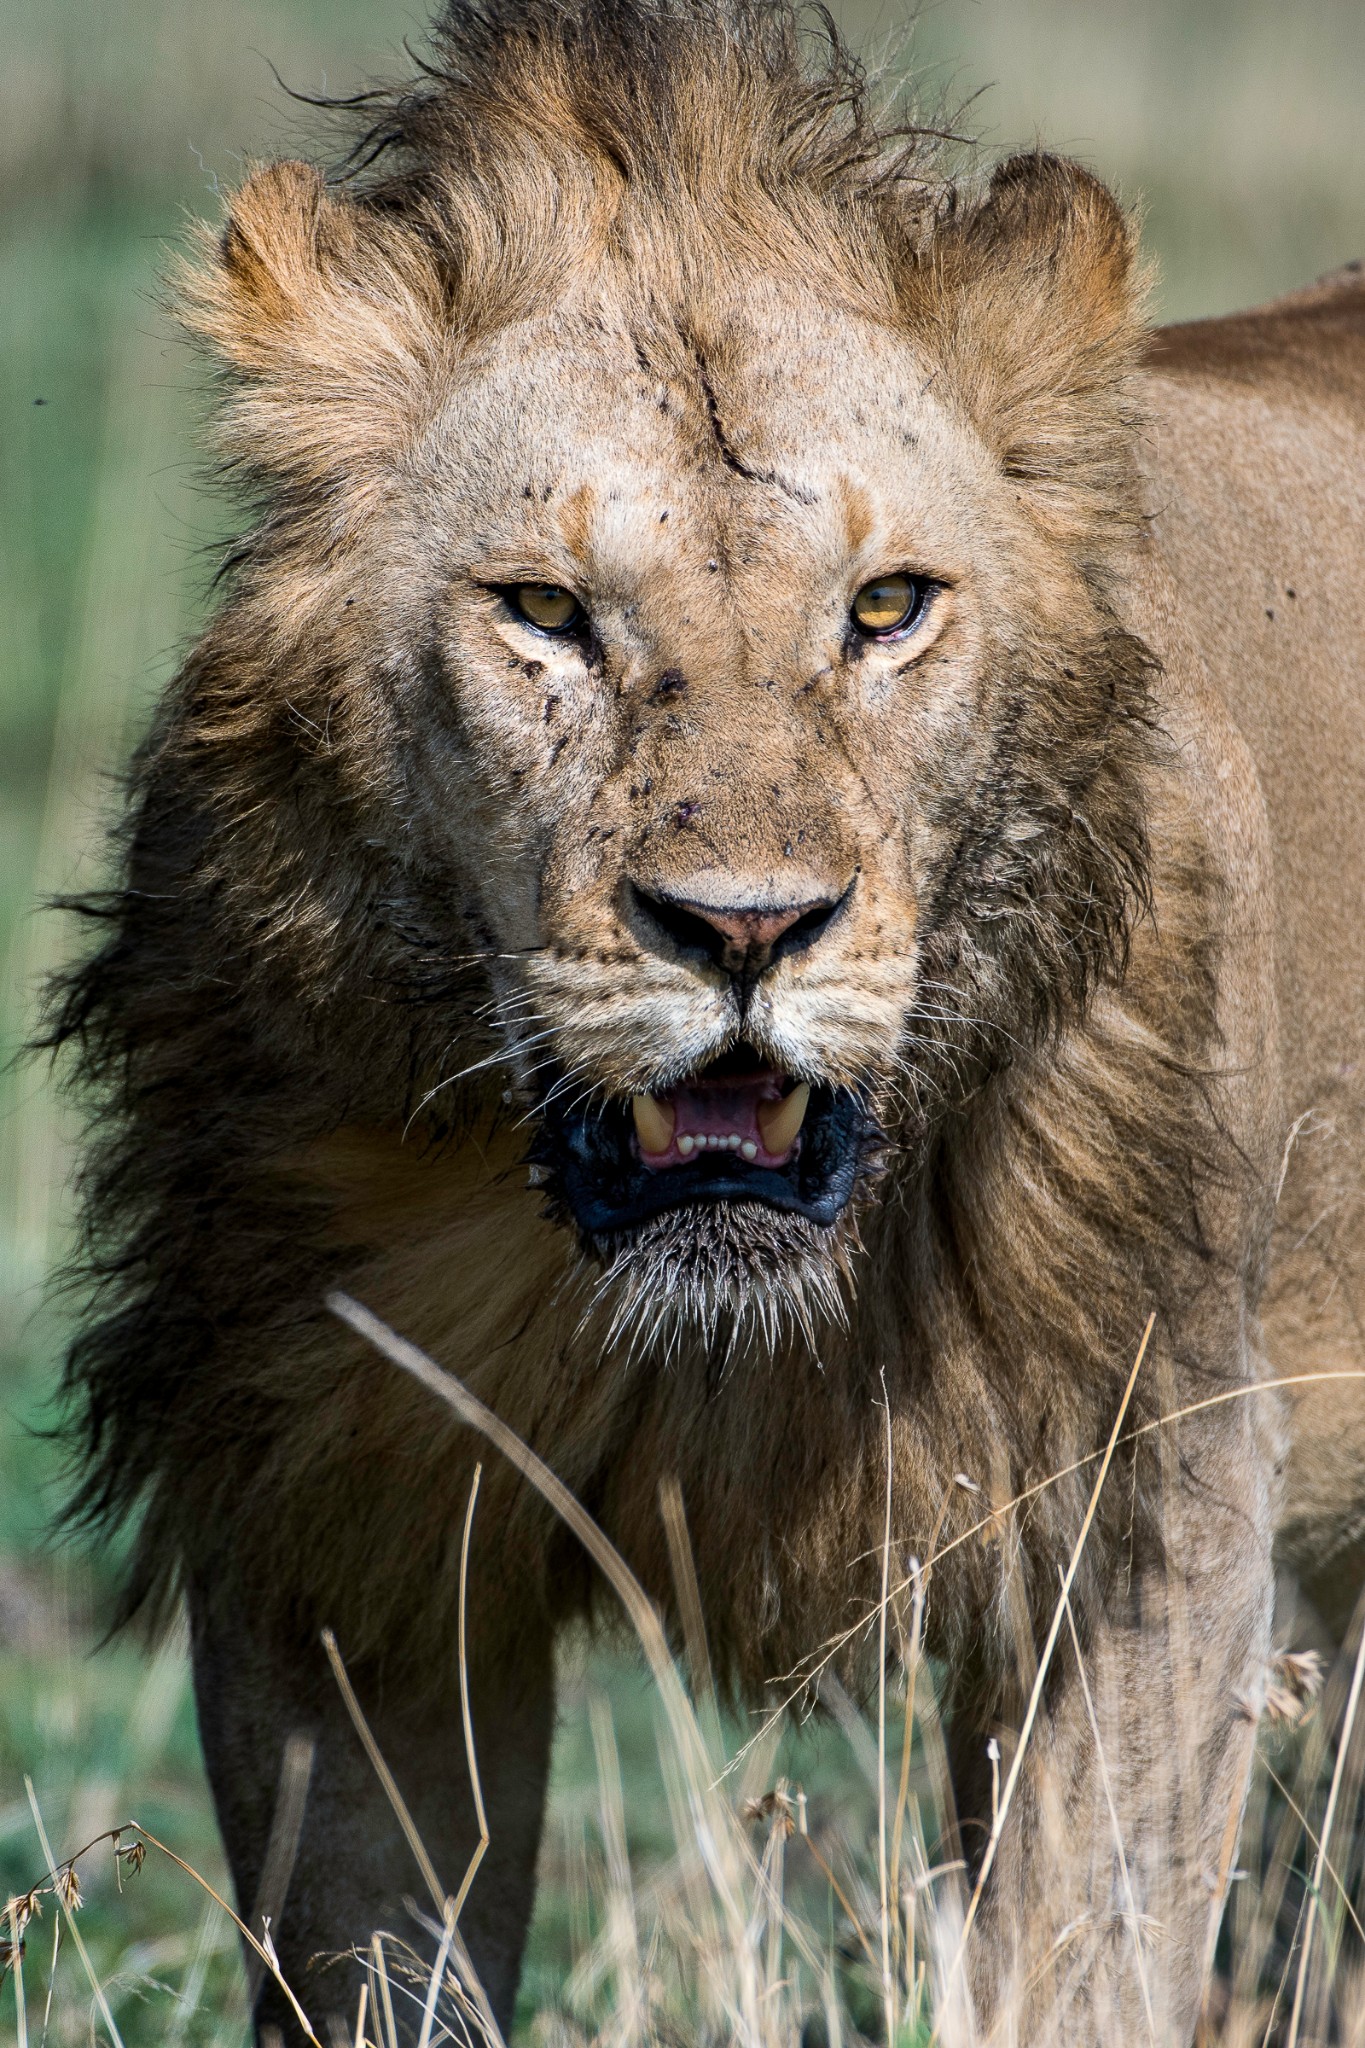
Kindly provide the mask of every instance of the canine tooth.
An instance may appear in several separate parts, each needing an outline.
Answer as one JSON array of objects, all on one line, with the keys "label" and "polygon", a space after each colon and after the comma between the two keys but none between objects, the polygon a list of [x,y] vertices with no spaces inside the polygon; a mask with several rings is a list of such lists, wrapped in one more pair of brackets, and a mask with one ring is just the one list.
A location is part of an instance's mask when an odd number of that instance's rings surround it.
[{"label": "canine tooth", "polygon": [[677,1139],[677,1148],[680,1154],[685,1157],[689,1156],[693,1151],[697,1141],[691,1134],[684,1134]]},{"label": "canine tooth", "polygon": [[636,1132],[642,1152],[653,1155],[665,1154],[672,1142],[677,1116],[671,1105],[659,1103],[652,1095],[643,1094],[632,1097],[632,1108]]},{"label": "canine tooth", "polygon": [[741,1154],[744,1159],[751,1162],[757,1158],[757,1144],[751,1140],[745,1140],[740,1147]]},{"label": "canine tooth", "polygon": [[788,1151],[802,1127],[810,1099],[809,1084],[800,1083],[789,1095],[777,1103],[758,1105],[756,1115],[763,1143],[768,1153],[778,1155]]}]

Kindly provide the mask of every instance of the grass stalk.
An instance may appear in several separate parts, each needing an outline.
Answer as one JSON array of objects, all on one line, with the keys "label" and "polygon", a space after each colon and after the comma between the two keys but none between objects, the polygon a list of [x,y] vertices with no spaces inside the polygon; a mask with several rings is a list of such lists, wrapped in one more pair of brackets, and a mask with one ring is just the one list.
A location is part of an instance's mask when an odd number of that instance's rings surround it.
[{"label": "grass stalk", "polygon": [[[122,2038],[78,1926],[65,1888],[59,1885],[56,1889],[59,1911],[64,1915],[74,1945],[80,1958],[96,2002],[114,2048],[123,2048]],[[31,1778],[26,1775],[24,1783],[36,1831],[49,1869],[57,1869]]]},{"label": "grass stalk", "polygon": [[891,1963],[891,1905],[889,1887],[886,1744],[887,1722],[887,1624],[889,1593],[894,1460],[890,1404],[883,1370],[881,1377],[882,1405],[885,1428],[886,1473],[884,1526],[882,1543],[877,1704],[877,1773],[879,1920],[881,1952],[881,1985],[887,2043],[895,2043],[897,2028],[896,1996]]},{"label": "grass stalk", "polygon": [[456,1925],[490,1841],[490,1837],[479,1772],[471,1706],[467,1637],[467,1598],[469,1558],[474,1518],[483,1466],[476,1464],[471,1484],[462,1536],[458,1591],[458,1654],[462,1728],[479,1838],[450,1909],[450,1917]]},{"label": "grass stalk", "polygon": [[1353,1669],[1350,1690],[1341,1731],[1309,1889],[1309,1904],[1300,1952],[1286,2048],[1297,2048],[1316,1920],[1322,1908],[1323,1878],[1340,1789],[1352,1741],[1365,1673],[1365,1629],[1362,1629]]},{"label": "grass stalk", "polygon": [[10,1970],[13,1978],[16,2014],[16,2027],[18,2048],[28,2048],[26,1996],[23,1975],[24,1951],[16,1900],[10,1900],[8,1918],[10,1932]]}]

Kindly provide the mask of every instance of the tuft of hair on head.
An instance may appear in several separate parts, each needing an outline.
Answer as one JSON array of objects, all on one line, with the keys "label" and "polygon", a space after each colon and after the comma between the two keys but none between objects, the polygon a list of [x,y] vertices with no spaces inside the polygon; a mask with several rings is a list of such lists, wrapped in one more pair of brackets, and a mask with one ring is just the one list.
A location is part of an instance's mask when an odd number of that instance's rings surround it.
[{"label": "tuft of hair on head", "polygon": [[773,195],[802,186],[841,194],[904,180],[933,156],[935,137],[873,102],[864,68],[823,8],[804,9],[790,0],[448,0],[432,31],[434,57],[417,88],[396,97],[361,146],[362,162],[390,153],[402,179],[465,165],[489,173],[500,151],[526,137],[553,167],[572,154],[615,174],[620,183],[676,198],[684,194],[743,208],[764,188]]}]

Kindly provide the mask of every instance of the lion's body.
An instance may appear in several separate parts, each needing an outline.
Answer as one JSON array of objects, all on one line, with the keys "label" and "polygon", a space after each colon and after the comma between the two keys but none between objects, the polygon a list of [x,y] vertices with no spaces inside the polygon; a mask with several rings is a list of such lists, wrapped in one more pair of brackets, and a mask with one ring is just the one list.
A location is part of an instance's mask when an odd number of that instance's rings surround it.
[{"label": "lion's body", "polygon": [[[1359,264],[1258,312],[1160,332],[1152,342],[1149,399],[1157,544],[1182,595],[1184,622],[1252,755],[1265,799],[1275,879],[1273,922],[1288,1150],[1263,1315],[1267,1358],[1277,1376],[1360,1370],[1365,1272],[1365,927],[1365,723],[1361,716],[1365,629],[1365,276]],[[1343,1380],[1293,1389],[1294,1417],[1280,1543],[1285,1560],[1313,1587],[1336,1627],[1348,1621],[1363,1568],[1358,1549],[1365,1509],[1365,1383]]]},{"label": "lion's body", "polygon": [[[452,13],[433,81],[391,109],[392,176],[338,199],[300,165],[259,173],[192,291],[195,319],[237,374],[228,445],[263,486],[268,511],[138,763],[127,872],[108,945],[73,977],[59,1034],[79,1039],[111,1115],[90,1185],[95,1263],[111,1299],[72,1354],[92,1451],[86,1513],[145,1511],[132,1600],[189,1589],[204,1744],[244,1910],[260,1909],[279,1754],[301,1728],[316,1761],[279,1938],[292,1963],[363,1938],[406,1888],[404,1855],[315,1646],[334,1627],[439,1862],[454,1870],[470,1839],[451,1687],[455,1572],[475,1446],[322,1309],[338,1281],[459,1375],[557,1469],[667,1608],[674,1592],[658,1494],[679,1480],[716,1664],[749,1697],[840,1635],[846,1669],[866,1672],[889,1476],[896,1551],[931,1563],[927,1627],[954,1680],[957,1791],[976,1817],[987,1729],[1010,1727],[1149,1312],[1159,1324],[1072,1595],[1110,1736],[1131,1879],[1166,1933],[1160,2027],[1189,2038],[1272,1624],[1273,1540],[1338,1625],[1365,1509],[1365,1395],[1300,1393],[1286,1490],[1284,1403],[1261,1378],[1365,1365],[1358,1329],[1364,816],[1360,291],[1144,341],[1128,225],[1094,180],[1048,158],[1019,160],[972,198],[884,151],[839,64],[812,85],[781,6],[642,5],[644,40],[587,0],[578,11]],[[553,1635],[594,1593],[583,1557],[528,1488],[494,1462],[481,1490],[469,1588],[476,1720],[494,1841],[464,1924],[498,2010],[512,2001],[544,1790]],[[1089,1963],[1027,1992],[1038,2040],[1138,2012],[1129,1936],[1109,1926],[1113,1855],[1083,1692],[1060,1666],[988,1894],[975,1980],[989,2008],[1065,1927],[1096,1921]],[[753,1181],[646,1161],[623,1104],[787,1103],[795,1077],[814,1090],[799,1144]],[[849,596],[896,564],[924,595],[904,633],[858,638]],[[781,914],[816,934],[740,975],[705,935]],[[530,584],[591,592],[591,631],[554,641],[515,610]],[[1037,1883],[1056,1785],[1082,1846]]]}]

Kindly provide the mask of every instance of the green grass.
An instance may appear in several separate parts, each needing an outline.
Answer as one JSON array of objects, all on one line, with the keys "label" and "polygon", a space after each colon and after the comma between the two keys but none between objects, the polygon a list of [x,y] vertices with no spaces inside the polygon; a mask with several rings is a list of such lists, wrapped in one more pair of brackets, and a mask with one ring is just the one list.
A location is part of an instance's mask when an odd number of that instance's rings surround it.
[{"label": "green grass", "polygon": [[[57,919],[33,913],[37,898],[97,876],[101,824],[114,799],[113,774],[202,610],[212,544],[225,515],[196,482],[196,372],[156,306],[156,277],[188,211],[212,210],[248,154],[282,149],[309,119],[274,88],[267,58],[295,85],[346,90],[393,65],[401,36],[420,33],[421,9],[387,0],[126,0],[98,8],[89,0],[0,0],[0,955],[0,1034],[12,1048],[31,1026],[31,988],[67,942]],[[1266,0],[948,0],[924,11],[915,46],[927,96],[953,103],[997,80],[965,117],[994,146],[1042,137],[1087,157],[1145,207],[1149,242],[1161,265],[1158,306],[1177,317],[1256,300],[1365,249],[1365,186],[1359,140],[1365,64],[1356,0],[1290,10]],[[131,1642],[95,1650],[112,1580],[111,1558],[52,1551],[44,1532],[58,1484],[58,1454],[44,1437],[61,1337],[60,1315],[42,1306],[44,1278],[66,1243],[70,1134],[41,1073],[28,1068],[0,1080],[0,1889],[22,1891],[42,1868],[24,1778],[28,1774],[58,1854],[134,1814],[221,1886],[224,1875],[202,1779],[183,1654],[174,1644],[151,1660]],[[568,1959],[594,1929],[593,1885],[603,1858],[600,1771],[588,1706],[595,1691],[612,1701],[631,1857],[642,1877],[672,1853],[651,1692],[627,1655],[577,1659],[565,1689],[541,1905],[533,1933],[522,2017],[568,2000]],[[108,1851],[88,1858],[81,1928],[126,2042],[240,2043],[245,2023],[235,1939],[224,1916],[177,1871],[154,1859],[119,1892]],[[836,1730],[796,1737],[766,1768],[804,1781],[818,1824],[866,1841],[872,1806],[867,1777]],[[91,2000],[78,1955],[61,1941],[50,2041],[89,2040]],[[30,1928],[30,2039],[38,2039],[53,1918]],[[793,1853],[789,1867],[809,1918],[839,1931],[828,1885]],[[844,18],[878,47],[895,18],[870,4]],[[0,2029],[11,2026],[10,1990],[0,1990]]]}]

